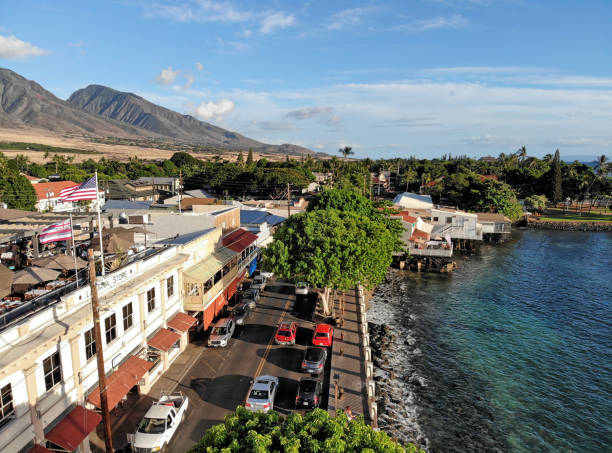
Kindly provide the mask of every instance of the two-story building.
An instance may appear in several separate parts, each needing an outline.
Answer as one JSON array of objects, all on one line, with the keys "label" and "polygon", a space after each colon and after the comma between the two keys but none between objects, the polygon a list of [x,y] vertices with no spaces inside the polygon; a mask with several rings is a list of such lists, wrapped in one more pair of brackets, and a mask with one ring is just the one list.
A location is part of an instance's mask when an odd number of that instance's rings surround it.
[{"label": "two-story building", "polygon": [[53,182],[33,182],[32,185],[35,190],[37,198],[36,209],[39,212],[62,212],[85,211],[90,210],[95,211],[98,205],[103,206],[105,202],[105,194],[103,190],[99,190],[98,196],[98,200],[77,202],[69,201],[61,201],[60,196],[61,190],[72,187],[77,186],[77,183],[70,181],[57,181]]}]

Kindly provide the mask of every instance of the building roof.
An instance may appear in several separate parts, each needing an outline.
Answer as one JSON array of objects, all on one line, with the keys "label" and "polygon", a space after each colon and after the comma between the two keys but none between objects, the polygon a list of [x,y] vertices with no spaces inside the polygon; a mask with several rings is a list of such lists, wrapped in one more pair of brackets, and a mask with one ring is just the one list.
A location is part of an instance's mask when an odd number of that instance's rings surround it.
[{"label": "building roof", "polygon": [[288,219],[285,217],[272,214],[269,214],[266,220],[268,223],[269,224],[273,226],[283,222]]},{"label": "building roof", "polygon": [[502,214],[496,213],[476,213],[478,221],[485,222],[509,223],[511,223],[511,220]]},{"label": "building roof", "polygon": [[430,195],[423,195],[405,192],[400,194],[399,194],[394,198],[393,203],[394,205],[398,205],[404,208],[411,209],[429,209],[433,208],[433,204],[432,199]]},{"label": "building roof", "polygon": [[[152,196],[154,191],[152,185],[144,181],[121,179],[108,181],[108,199],[116,199],[120,200],[138,197]],[[138,186],[141,190],[135,190]]]},{"label": "building roof", "polygon": [[177,333],[164,328],[162,328],[150,339],[148,340],[147,344],[161,351],[168,352],[176,342],[180,340],[180,335]]},{"label": "building roof", "polygon": [[37,183],[43,179],[45,178],[42,178],[29,175],[22,173],[20,174],[25,177],[34,184],[35,183]]},{"label": "building roof", "polygon": [[185,195],[197,198],[216,198],[205,190],[203,189],[196,189],[194,190],[189,190],[184,192],[184,196]]},{"label": "building roof", "polygon": [[201,230],[180,235],[177,234],[176,236],[159,241],[155,244],[162,245],[185,245],[201,237],[206,235],[215,230],[215,228],[209,228],[207,229]]},{"label": "building roof", "polygon": [[409,239],[411,241],[426,241],[430,239],[430,234],[426,232],[417,229],[416,228]]},{"label": "building roof", "polygon": [[29,216],[35,214],[34,212],[14,209],[0,209],[0,222]]},{"label": "building roof", "polygon": [[178,177],[141,177],[136,181],[143,181],[141,182],[151,183],[155,182],[156,186],[158,184],[173,184],[177,179],[178,181]]},{"label": "building roof", "polygon": [[406,211],[402,211],[398,214],[397,214],[393,216],[398,216],[402,217],[402,220],[408,223],[416,223],[418,219],[417,217],[412,216]]},{"label": "building roof", "polygon": [[107,200],[102,209],[105,210],[148,210],[154,202],[150,201],[139,201],[117,200]]},{"label": "building roof", "polygon": [[72,451],[78,448],[79,444],[91,433],[102,420],[102,416],[96,412],[85,408],[82,406],[78,405],[65,417],[49,432],[45,436],[46,439],[56,445],[66,449],[68,451]]},{"label": "building roof", "polygon": [[174,317],[167,322],[167,326],[175,330],[183,332],[187,332],[191,327],[197,323],[197,319],[182,312],[177,312]]},{"label": "building roof", "polygon": [[35,189],[38,201],[49,198],[59,198],[61,190],[79,185],[72,181],[57,181],[55,182],[43,182],[32,184],[32,187]]},{"label": "building roof", "polygon": [[266,222],[268,214],[266,211],[254,210],[244,210],[240,209],[240,220],[241,224],[262,224]]},{"label": "building roof", "polygon": [[258,236],[255,234],[245,230],[241,228],[235,230],[227,235],[222,239],[223,246],[240,253],[246,248],[257,240]]}]

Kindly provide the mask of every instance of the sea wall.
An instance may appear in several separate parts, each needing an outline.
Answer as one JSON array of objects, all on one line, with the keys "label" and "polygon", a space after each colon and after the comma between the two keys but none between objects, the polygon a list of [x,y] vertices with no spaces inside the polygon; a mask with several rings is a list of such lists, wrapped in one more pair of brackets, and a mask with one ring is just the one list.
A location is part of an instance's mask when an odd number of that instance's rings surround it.
[{"label": "sea wall", "polygon": [[519,223],[519,226],[525,227],[530,229],[545,230],[579,231],[594,232],[599,232],[612,231],[612,222],[564,222],[542,221],[526,221],[528,222]]}]

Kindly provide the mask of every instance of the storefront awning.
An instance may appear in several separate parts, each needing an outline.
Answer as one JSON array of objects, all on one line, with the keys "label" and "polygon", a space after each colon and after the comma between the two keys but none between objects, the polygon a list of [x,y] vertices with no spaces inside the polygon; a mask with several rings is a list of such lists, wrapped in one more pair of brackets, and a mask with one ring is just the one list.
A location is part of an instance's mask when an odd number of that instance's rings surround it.
[{"label": "storefront awning", "polygon": [[191,327],[197,323],[197,319],[184,313],[179,312],[167,323],[168,327],[169,327],[177,331],[183,332],[187,332]]},{"label": "storefront awning", "polygon": [[258,238],[257,235],[241,228],[240,228],[225,236],[222,240],[223,246],[232,250],[239,253],[255,242]]},{"label": "storefront awning", "polygon": [[183,273],[190,278],[200,282],[205,282],[215,275],[218,271],[222,270],[224,266],[234,258],[237,254],[236,252],[227,248],[214,252],[211,256],[188,269]]},{"label": "storefront awning", "polygon": [[101,415],[82,406],[76,406],[73,410],[54,427],[50,432],[45,435],[46,439],[56,445],[69,451],[75,450],[87,436],[102,420]]},{"label": "storefront awning", "polygon": [[[117,404],[130,390],[134,385],[138,384],[139,380],[153,367],[153,363],[135,356],[132,356],[124,363],[111,375],[107,377],[107,395],[109,410],[114,408]],[[101,407],[99,387],[96,387],[86,400],[98,408]]]},{"label": "storefront awning", "polygon": [[48,449],[46,448],[41,445],[37,444],[36,444],[27,452],[30,453],[53,453]]},{"label": "storefront awning", "polygon": [[162,328],[148,341],[148,345],[153,347],[161,351],[169,351],[176,342],[180,340],[180,336],[178,333]]}]

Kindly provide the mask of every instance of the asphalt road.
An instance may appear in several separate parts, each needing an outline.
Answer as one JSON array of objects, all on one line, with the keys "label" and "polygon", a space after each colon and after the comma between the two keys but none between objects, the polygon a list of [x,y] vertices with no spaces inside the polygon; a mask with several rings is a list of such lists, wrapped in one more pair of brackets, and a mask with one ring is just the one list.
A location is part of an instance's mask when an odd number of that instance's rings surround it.
[{"label": "asphalt road", "polygon": [[[252,379],[256,376],[267,374],[279,377],[280,382],[274,409],[285,414],[293,410],[298,380],[307,374],[298,371],[304,350],[311,340],[314,326],[311,321],[314,304],[313,296],[295,296],[293,285],[273,280],[269,283],[256,307],[251,313],[246,325],[238,328],[228,347],[215,349],[205,347],[205,340],[198,340],[205,349],[200,358],[184,376],[177,388],[187,394],[190,403],[185,420],[170,445],[170,452],[184,452],[199,441],[206,429],[223,421],[225,415],[235,410],[238,405],[243,405]],[[279,346],[274,343],[274,336],[278,323],[296,321],[299,325],[296,346]],[[329,383],[330,355],[325,368],[325,375],[320,376],[325,383]],[[328,385],[324,385],[324,392],[328,392]],[[321,401],[328,401],[325,393]]]}]

